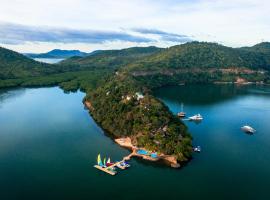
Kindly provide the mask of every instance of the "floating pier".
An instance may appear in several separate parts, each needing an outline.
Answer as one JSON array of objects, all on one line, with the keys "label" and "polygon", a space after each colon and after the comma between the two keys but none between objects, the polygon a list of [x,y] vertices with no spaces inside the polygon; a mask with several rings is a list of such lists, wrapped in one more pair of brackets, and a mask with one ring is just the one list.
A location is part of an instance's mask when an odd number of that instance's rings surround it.
[{"label": "floating pier", "polygon": [[115,167],[119,168],[123,170],[124,170],[128,168],[130,166],[128,165],[129,166],[125,165],[121,165],[121,163],[125,162],[125,161],[130,159],[130,158],[133,154],[132,152],[131,154],[123,158],[123,160],[116,162],[113,164],[107,167],[103,167],[98,165],[94,165],[94,167],[102,171],[111,175],[116,175],[117,173],[118,172],[112,169]]},{"label": "floating pier", "polygon": [[116,176],[117,172],[112,170],[110,170],[110,167],[112,169],[112,167],[111,166],[106,168],[100,167],[102,166],[94,165],[94,167],[102,171],[114,176],[115,174]]}]

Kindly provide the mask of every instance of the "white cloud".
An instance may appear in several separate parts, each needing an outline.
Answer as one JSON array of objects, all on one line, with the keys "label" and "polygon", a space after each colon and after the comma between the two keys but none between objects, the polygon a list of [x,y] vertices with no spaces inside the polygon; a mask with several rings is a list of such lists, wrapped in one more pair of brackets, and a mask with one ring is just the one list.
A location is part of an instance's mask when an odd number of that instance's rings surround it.
[{"label": "white cloud", "polygon": [[[270,0],[170,0],[166,1],[158,0],[97,0],[48,0],[44,1],[30,0],[0,0],[0,19],[4,22],[33,26],[46,26],[58,28],[63,27],[69,29],[76,29],[80,30],[85,29],[92,30],[115,31],[117,32],[123,29],[130,30],[134,28],[151,29],[155,29],[170,33],[192,36],[197,40],[214,41],[221,42],[226,45],[233,46],[252,45],[259,42],[263,39],[270,40],[270,18],[269,14]],[[4,46],[21,51],[31,51],[32,45],[30,42],[23,45],[4,45]],[[84,44],[73,45],[82,50],[86,46],[103,49],[104,43],[92,45]],[[131,45],[146,45],[141,43],[121,41],[117,47]],[[50,46],[55,48],[55,43],[48,43],[44,42],[37,45],[41,48],[47,49]],[[158,40],[154,45],[164,46],[174,44],[174,43]],[[71,44],[61,44],[62,47],[70,47]],[[112,42],[106,42],[106,45],[111,44],[114,49],[115,47]]]}]

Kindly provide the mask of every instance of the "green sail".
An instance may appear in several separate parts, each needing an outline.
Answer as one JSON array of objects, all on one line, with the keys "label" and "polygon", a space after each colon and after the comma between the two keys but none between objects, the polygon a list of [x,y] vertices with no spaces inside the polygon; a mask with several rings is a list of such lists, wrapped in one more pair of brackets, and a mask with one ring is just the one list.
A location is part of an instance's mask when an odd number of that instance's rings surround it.
[{"label": "green sail", "polygon": [[103,165],[106,166],[106,156],[103,161]]}]

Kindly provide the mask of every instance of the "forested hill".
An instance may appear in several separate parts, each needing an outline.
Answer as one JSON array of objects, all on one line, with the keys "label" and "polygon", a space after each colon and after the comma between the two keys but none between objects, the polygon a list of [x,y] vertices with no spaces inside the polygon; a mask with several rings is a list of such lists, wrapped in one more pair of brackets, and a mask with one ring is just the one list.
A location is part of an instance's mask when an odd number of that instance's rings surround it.
[{"label": "forested hill", "polygon": [[240,67],[244,67],[252,69],[263,69],[268,70],[270,69],[270,65],[269,61],[270,57],[270,50],[269,43],[265,44],[259,44],[249,48],[232,48],[223,46],[215,43],[197,42],[193,42],[180,45],[174,46],[150,56],[147,57],[136,62],[132,63],[125,68],[125,70],[132,71],[142,71],[165,70],[170,70],[198,68],[221,68]]},{"label": "forested hill", "polygon": [[54,73],[54,67],[51,65],[35,61],[23,55],[13,51],[0,47],[0,80],[3,79],[13,79],[25,77],[42,76],[47,74]]},{"label": "forested hill", "polygon": [[191,157],[192,149],[192,139],[184,123],[174,116],[168,108],[151,94],[151,88],[172,84],[187,83],[204,83],[246,81],[270,83],[269,74],[269,43],[258,44],[253,47],[237,48],[232,48],[212,43],[193,42],[164,49],[153,47],[137,47],[120,50],[98,51],[86,57],[73,57],[55,65],[50,65],[37,62],[15,52],[0,48],[0,87],[23,86],[39,86],[58,85],[67,91],[81,89],[86,92],[85,100],[90,104],[91,114],[107,133],[114,137],[130,137],[134,145],[164,154],[174,156],[179,162],[186,161]]},{"label": "forested hill", "polygon": [[125,65],[129,64],[136,61],[154,54],[158,52],[162,51],[162,49],[155,47],[149,46],[151,47],[135,47],[119,50],[103,50],[97,51],[90,55],[82,58],[83,57],[78,57],[78,56],[67,59],[61,62],[60,65],[70,66],[70,65],[85,69],[86,68],[105,68],[116,69],[120,67],[125,67]]},{"label": "forested hill", "polygon": [[270,42],[264,42],[257,44],[251,47],[243,47],[239,49],[247,50],[255,52],[259,52],[261,53],[268,54],[269,56],[270,52]]},{"label": "forested hill", "polygon": [[260,43],[251,47],[244,47],[239,49],[244,50],[257,53],[258,54],[262,54],[266,60],[267,62],[268,68],[269,70],[270,62],[270,42],[264,42]]}]

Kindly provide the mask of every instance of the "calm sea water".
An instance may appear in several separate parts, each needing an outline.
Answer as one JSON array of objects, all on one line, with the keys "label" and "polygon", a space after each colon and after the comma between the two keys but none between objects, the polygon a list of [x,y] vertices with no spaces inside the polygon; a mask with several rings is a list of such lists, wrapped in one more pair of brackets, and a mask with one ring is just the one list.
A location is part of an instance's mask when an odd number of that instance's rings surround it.
[{"label": "calm sea water", "polygon": [[57,58],[35,58],[34,60],[41,62],[52,64],[58,63],[64,60],[65,59]]},{"label": "calm sea water", "polygon": [[[174,114],[178,112],[183,101],[185,111],[189,115],[201,113],[205,119],[201,124],[186,122],[194,138],[194,144],[202,146],[202,153],[194,155],[193,160],[180,170],[172,169],[136,159],[131,160],[131,168],[113,177],[96,170],[94,166],[98,152],[115,160],[120,159],[130,152],[121,148],[105,135],[92,119],[84,108],[82,102],[84,96],[81,92],[66,94],[58,88],[52,88],[5,90],[0,90],[0,192],[1,200],[24,199],[30,200],[45,199],[163,199],[270,199],[270,194],[268,190],[270,182],[270,122],[270,88],[251,86],[245,87],[221,86],[190,86],[168,87],[157,90],[154,94],[167,104]],[[240,131],[240,127],[247,122],[258,130],[255,135],[248,135]]]}]

